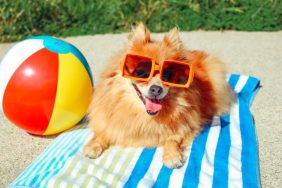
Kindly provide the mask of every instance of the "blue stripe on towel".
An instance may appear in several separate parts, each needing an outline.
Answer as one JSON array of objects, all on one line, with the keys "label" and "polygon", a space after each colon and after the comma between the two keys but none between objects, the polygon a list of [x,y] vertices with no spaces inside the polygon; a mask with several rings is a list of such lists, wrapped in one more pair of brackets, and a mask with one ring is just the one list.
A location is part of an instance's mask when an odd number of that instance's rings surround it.
[{"label": "blue stripe on towel", "polygon": [[126,188],[137,187],[138,184],[141,179],[143,178],[147,171],[148,170],[153,158],[156,151],[156,149],[154,148],[152,149],[144,149],[141,154],[137,162],[136,163],[134,168],[128,180],[124,186]]},{"label": "blue stripe on towel", "polygon": [[220,117],[221,127],[219,138],[216,149],[214,160],[214,167],[213,184],[213,188],[221,188],[228,187],[228,161],[230,148],[231,144],[230,137],[230,118],[229,114],[224,116]]},{"label": "blue stripe on towel", "polygon": [[[231,145],[230,134],[230,115],[220,116],[221,129],[216,149],[214,160],[214,165],[213,184],[213,188],[219,188],[228,187],[228,165],[229,153]],[[240,77],[239,75],[234,75],[234,74],[230,76],[228,81],[232,89],[234,89]]]},{"label": "blue stripe on towel", "polygon": [[255,78],[251,77],[249,77],[246,83],[246,85],[245,85],[240,93],[240,97],[244,99],[249,106],[250,106],[252,102],[254,97],[260,86],[260,81]]},{"label": "blue stripe on towel", "polygon": [[[258,153],[257,138],[253,120],[249,108],[249,103],[246,103],[244,99],[243,98],[239,98],[239,106],[240,126],[241,132],[245,134],[241,134],[242,142],[242,170],[243,186],[244,188],[253,187],[253,188],[260,187],[259,176],[259,170]],[[248,80],[242,91],[244,91],[248,90],[249,93],[253,92],[257,90],[259,84],[258,80],[254,79]]]},{"label": "blue stripe on towel", "polygon": [[232,89],[234,90],[235,87],[238,81],[240,76],[238,75],[236,75],[232,74],[229,79],[229,81],[228,81]]},{"label": "blue stripe on towel", "polygon": [[210,124],[194,141],[192,145],[190,157],[189,159],[187,168],[184,175],[184,178],[182,187],[189,188],[194,188],[198,187],[199,182],[199,178],[201,167],[202,159],[205,151],[205,147],[206,143],[210,128]]},{"label": "blue stripe on towel", "polygon": [[163,188],[168,186],[169,185],[170,177],[173,171],[173,169],[170,169],[163,165],[158,176],[156,181],[154,185],[152,186],[155,188],[159,187]]}]

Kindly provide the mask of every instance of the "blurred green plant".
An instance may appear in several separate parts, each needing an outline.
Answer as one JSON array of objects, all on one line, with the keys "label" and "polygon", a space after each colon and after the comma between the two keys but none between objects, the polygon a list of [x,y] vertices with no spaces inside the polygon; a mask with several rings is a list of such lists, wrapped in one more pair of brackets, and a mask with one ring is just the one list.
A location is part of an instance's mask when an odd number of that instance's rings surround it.
[{"label": "blurred green plant", "polygon": [[165,31],[177,25],[181,30],[195,30],[199,29],[206,30],[233,30],[256,31],[276,31],[282,29],[282,0],[0,0],[0,42],[14,41],[19,40],[32,35],[42,35],[44,34],[64,37],[68,36],[103,33],[116,33],[130,30],[131,26],[135,23],[142,21],[154,32],[160,32]]}]

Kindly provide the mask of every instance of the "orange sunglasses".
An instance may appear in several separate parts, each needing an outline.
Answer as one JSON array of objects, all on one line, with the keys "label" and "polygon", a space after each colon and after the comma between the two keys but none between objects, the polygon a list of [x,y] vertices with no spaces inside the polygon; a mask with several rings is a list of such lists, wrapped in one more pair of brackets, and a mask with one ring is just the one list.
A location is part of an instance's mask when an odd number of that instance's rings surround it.
[{"label": "orange sunglasses", "polygon": [[161,66],[157,64],[155,60],[151,58],[143,56],[132,54],[126,54],[124,60],[121,64],[121,68],[122,76],[134,80],[148,82],[154,75],[155,71],[159,71],[161,80],[163,84],[176,87],[188,88],[192,81],[194,76],[193,67],[191,64],[173,60],[165,60]]}]

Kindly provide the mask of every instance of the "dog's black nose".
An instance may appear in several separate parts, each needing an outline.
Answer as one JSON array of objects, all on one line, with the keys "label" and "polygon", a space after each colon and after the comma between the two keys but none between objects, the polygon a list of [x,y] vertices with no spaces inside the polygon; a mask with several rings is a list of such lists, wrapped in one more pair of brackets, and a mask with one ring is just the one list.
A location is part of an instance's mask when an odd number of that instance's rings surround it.
[{"label": "dog's black nose", "polygon": [[149,90],[150,95],[153,95],[151,96],[156,97],[162,94],[163,90],[163,88],[161,87],[156,85],[152,85]]}]

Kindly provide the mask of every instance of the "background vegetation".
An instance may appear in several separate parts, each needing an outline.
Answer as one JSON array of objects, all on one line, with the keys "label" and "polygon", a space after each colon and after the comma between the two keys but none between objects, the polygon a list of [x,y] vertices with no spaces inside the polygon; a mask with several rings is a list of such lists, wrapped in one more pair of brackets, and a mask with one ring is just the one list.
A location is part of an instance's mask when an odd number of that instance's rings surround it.
[{"label": "background vegetation", "polygon": [[0,42],[15,41],[33,35],[38,35],[45,34],[59,36],[67,36],[91,34],[104,33],[114,33],[128,31],[135,22],[144,21],[153,32],[160,32],[165,31],[172,27],[177,26],[182,30],[195,30],[199,29],[206,30],[233,30],[256,31],[276,31],[282,29],[282,0],[0,0]]}]

